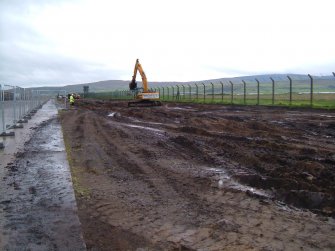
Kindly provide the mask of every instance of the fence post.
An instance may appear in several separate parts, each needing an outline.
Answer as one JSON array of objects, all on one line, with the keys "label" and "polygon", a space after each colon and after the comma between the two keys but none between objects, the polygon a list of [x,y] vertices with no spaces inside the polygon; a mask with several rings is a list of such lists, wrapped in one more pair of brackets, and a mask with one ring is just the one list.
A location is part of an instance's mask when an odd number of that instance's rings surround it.
[{"label": "fence post", "polygon": [[190,84],[188,84],[189,88],[189,99],[191,102],[191,92],[192,88]]},{"label": "fence post", "polygon": [[25,117],[26,113],[26,94],[25,90],[27,89],[23,88],[23,113]]},{"label": "fence post", "polygon": [[[26,114],[30,113],[29,112],[30,99],[29,98],[29,92],[26,88],[25,90],[25,94],[26,104]],[[66,106],[65,107],[66,109]]]},{"label": "fence post", "polygon": [[38,110],[41,103],[41,95],[42,91],[40,90],[38,90],[37,94],[38,92],[38,97],[37,95],[38,99],[37,97],[38,102],[37,100],[37,105],[36,109]]},{"label": "fence post", "polygon": [[13,124],[15,125],[17,121],[16,120],[16,86],[14,86],[13,89],[13,118],[14,116],[13,120]]},{"label": "fence post", "polygon": [[172,86],[172,99],[173,101],[175,97],[174,90],[174,86]]},{"label": "fence post", "polygon": [[255,79],[257,83],[257,105],[259,105],[260,95],[260,83],[258,79],[257,78]]},{"label": "fence post", "polygon": [[273,78],[271,76],[270,78],[272,82],[272,105],[274,105],[275,93],[275,82]]},{"label": "fence post", "polygon": [[246,105],[246,82],[243,80],[242,79],[244,91],[244,105]]},{"label": "fence post", "polygon": [[163,98],[162,98],[164,101],[165,97],[165,87],[162,87],[163,91]]},{"label": "fence post", "polygon": [[204,83],[202,83],[204,90],[203,88],[204,92],[204,95],[203,100],[204,98],[204,102],[205,104],[206,96],[206,87]]},{"label": "fence post", "polygon": [[196,99],[198,102],[198,86],[195,82],[196,88]]},{"label": "fence post", "polygon": [[177,93],[176,98],[179,102],[180,99],[180,90],[179,85],[176,85],[177,89]]},{"label": "fence post", "polygon": [[25,88],[22,88],[21,92],[22,98],[21,97],[22,107],[22,119],[24,119],[25,113],[26,104],[25,99]]},{"label": "fence post", "polygon": [[31,110],[32,112],[35,106],[35,100],[36,94],[36,90],[32,90],[31,97]]},{"label": "fence post", "polygon": [[214,101],[214,85],[211,81],[212,89],[212,104]]},{"label": "fence post", "polygon": [[67,108],[67,95],[66,91],[64,91],[65,99],[64,97],[65,108]]},{"label": "fence post", "polygon": [[221,101],[223,104],[223,100],[224,88],[222,81],[220,81],[221,87]]},{"label": "fence post", "polygon": [[169,87],[165,87],[167,88],[168,96],[167,100],[171,99],[170,98],[170,92]]},{"label": "fence post", "polygon": [[32,112],[31,111],[31,106],[32,94],[32,90],[29,90],[28,97],[28,113]]},{"label": "fence post", "polygon": [[0,96],[1,110],[2,126],[2,132],[0,134],[4,134],[6,131],[5,119],[4,108],[5,103],[4,102],[4,90],[2,90],[2,86],[0,84]]},{"label": "fence post", "polygon": [[286,77],[289,79],[290,85],[290,96],[289,94],[290,98],[289,104],[291,107],[292,103],[292,78],[289,76]]},{"label": "fence post", "polygon": [[22,91],[20,87],[18,95],[19,99],[19,114],[18,119],[20,124],[22,117]]},{"label": "fence post", "polygon": [[231,84],[231,104],[233,104],[233,93],[234,95],[233,82],[231,81],[228,82]]},{"label": "fence post", "polygon": [[181,99],[185,100],[185,87],[186,86],[182,85],[183,89],[183,98]]},{"label": "fence post", "polygon": [[32,90],[31,93],[31,108],[30,106],[31,111],[34,109],[35,103],[36,90]]},{"label": "fence post", "polygon": [[37,89],[35,92],[35,96],[34,109],[37,109],[39,102],[39,92]]},{"label": "fence post", "polygon": [[313,83],[314,85],[313,81],[313,77],[309,74],[308,75],[311,81],[310,90],[310,106],[313,106]]}]

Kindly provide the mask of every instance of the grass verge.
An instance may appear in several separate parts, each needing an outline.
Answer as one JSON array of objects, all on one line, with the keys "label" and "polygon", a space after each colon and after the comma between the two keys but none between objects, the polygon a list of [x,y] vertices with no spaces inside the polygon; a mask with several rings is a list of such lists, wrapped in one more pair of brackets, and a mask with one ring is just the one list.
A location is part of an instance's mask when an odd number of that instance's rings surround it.
[{"label": "grass verge", "polygon": [[70,143],[68,142],[70,141],[66,134],[64,130],[63,124],[62,122],[64,114],[62,114],[66,111],[59,111],[59,114],[58,112],[60,118],[62,131],[67,159],[70,167],[71,175],[73,186],[75,193],[76,198],[80,197],[82,198],[86,198],[86,199],[90,198],[90,190],[86,187],[80,182],[80,175],[82,171],[83,173],[82,168],[81,168],[75,164],[75,160],[73,158],[72,151],[72,147]]}]

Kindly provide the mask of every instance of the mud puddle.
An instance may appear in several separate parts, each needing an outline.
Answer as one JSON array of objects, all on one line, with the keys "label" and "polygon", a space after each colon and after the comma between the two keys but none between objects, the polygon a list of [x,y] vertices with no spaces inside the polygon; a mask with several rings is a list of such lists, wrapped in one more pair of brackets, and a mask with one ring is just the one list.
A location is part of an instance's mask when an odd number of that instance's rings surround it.
[{"label": "mud puddle", "polygon": [[[142,125],[138,125],[127,123],[125,123],[117,121],[113,121],[113,123],[116,123],[126,127],[134,128],[149,131],[154,132],[156,135],[161,136],[166,132],[163,130],[151,127]],[[141,121],[136,119],[133,119],[129,117],[128,119],[129,119],[135,123],[145,124],[158,125],[162,125],[162,123],[148,122]],[[115,114],[117,113],[112,112],[114,113],[109,113],[111,114],[107,116],[109,117],[115,117]]]},{"label": "mud puddle", "polygon": [[31,132],[31,137],[18,152],[14,161],[6,166],[3,173],[1,185],[0,206],[0,250],[86,250],[82,236],[80,223],[77,214],[77,208],[73,190],[71,176],[66,156],[61,129],[57,116],[57,110],[53,101],[48,101],[36,116],[34,128]]},{"label": "mud puddle", "polygon": [[141,126],[130,124],[125,124],[125,126],[129,127],[142,129],[152,131],[158,133],[156,132],[163,133],[165,132],[162,130],[150,127]]},{"label": "mud puddle", "polygon": [[197,110],[191,107],[181,107],[175,106],[177,107],[172,107],[166,106],[167,109],[172,110],[188,111],[197,111]]},{"label": "mud puddle", "polygon": [[142,121],[138,119],[129,117],[129,120],[130,118],[133,122],[138,123],[148,124],[157,125],[163,125],[163,123],[156,122],[146,121]]},{"label": "mud puddle", "polygon": [[28,123],[24,123],[23,128],[19,128],[14,130],[9,130],[15,132],[15,137],[2,137],[5,148],[0,151],[0,176],[4,168],[7,164],[14,161],[16,153],[23,150],[25,142],[29,140],[34,132],[34,129],[43,122],[47,120],[52,116],[55,116],[57,113],[57,109],[55,109],[55,105],[54,101],[48,101],[43,107],[43,108],[38,110],[37,113],[32,116],[32,119],[28,120]]},{"label": "mud puddle", "polygon": [[224,170],[223,169],[215,168],[206,168],[207,171],[215,173],[216,177],[215,179],[217,182],[218,188],[223,189],[227,189],[244,192],[247,192],[249,195],[264,198],[269,198],[267,199],[273,198],[273,196],[271,192],[245,185],[241,183],[236,180]]}]

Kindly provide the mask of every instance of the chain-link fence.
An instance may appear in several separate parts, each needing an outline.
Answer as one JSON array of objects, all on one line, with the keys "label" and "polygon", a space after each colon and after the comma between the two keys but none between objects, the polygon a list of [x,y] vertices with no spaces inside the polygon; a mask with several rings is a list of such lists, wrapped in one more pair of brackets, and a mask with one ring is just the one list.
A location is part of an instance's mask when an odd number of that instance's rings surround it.
[{"label": "chain-link fence", "polygon": [[[294,75],[252,78],[248,77],[231,79],[207,81],[190,83],[185,83],[169,86],[155,88],[149,89],[152,91],[160,92],[160,100],[165,101],[190,102],[205,103],[215,103],[245,105],[277,105],[322,107],[335,108],[335,72],[330,76]],[[133,99],[135,93],[128,90],[118,90],[118,91],[99,93],[91,93],[87,96],[93,98],[112,99]]]},{"label": "chain-link fence", "polygon": [[50,96],[43,95],[40,91],[31,89],[27,89],[9,85],[0,85],[0,136],[11,136],[15,134],[10,130],[13,129],[23,127],[23,123],[27,123],[27,119],[30,119],[32,114],[36,112],[36,109],[42,105]]}]

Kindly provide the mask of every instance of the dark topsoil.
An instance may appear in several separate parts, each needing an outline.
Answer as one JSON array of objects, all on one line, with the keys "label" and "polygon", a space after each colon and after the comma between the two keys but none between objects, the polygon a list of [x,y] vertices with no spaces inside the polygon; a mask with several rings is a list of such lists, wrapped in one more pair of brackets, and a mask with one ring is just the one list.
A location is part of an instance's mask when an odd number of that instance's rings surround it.
[{"label": "dark topsoil", "polygon": [[[335,111],[281,108],[167,103],[160,107],[142,108],[128,108],[126,102],[83,100],[76,102],[75,108],[62,112],[61,118],[64,134],[72,159],[72,172],[75,182],[80,219],[83,225],[87,248],[133,250],[137,248],[171,250],[203,249],[208,250],[238,249],[263,250],[272,249],[281,250],[293,248],[318,249],[334,248],[334,243],[318,242],[334,237],[334,227],[332,218],[335,214]],[[323,235],[314,241],[315,232]]]}]

